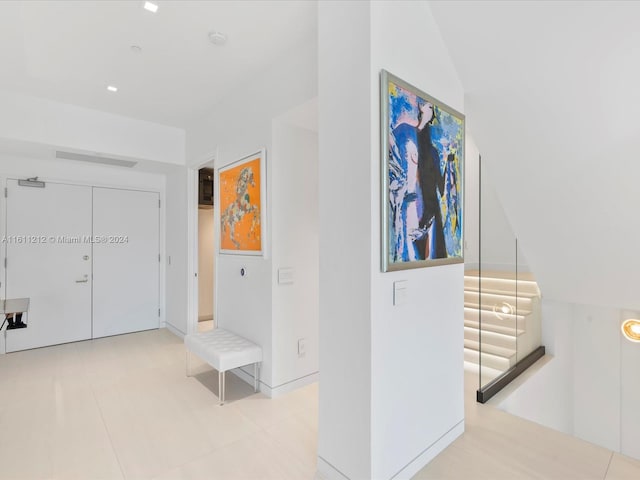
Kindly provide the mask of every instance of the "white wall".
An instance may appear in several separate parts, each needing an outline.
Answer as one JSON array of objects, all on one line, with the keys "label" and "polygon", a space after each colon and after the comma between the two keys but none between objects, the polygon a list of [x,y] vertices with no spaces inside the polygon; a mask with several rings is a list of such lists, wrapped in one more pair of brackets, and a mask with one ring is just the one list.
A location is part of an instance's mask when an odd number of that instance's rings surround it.
[{"label": "white wall", "polygon": [[199,302],[198,315],[199,319],[211,319],[213,315],[214,261],[214,254],[215,250],[214,241],[214,213],[213,208],[203,209],[198,208],[198,304]]},{"label": "white wall", "polygon": [[320,372],[318,452],[318,470],[326,478],[372,479],[371,426],[372,381],[371,322],[371,270],[372,200],[372,170],[373,166],[371,122],[372,118],[370,40],[371,2],[346,1],[342,2],[325,1],[318,4],[319,26],[319,215]]},{"label": "white wall", "polygon": [[614,451],[620,451],[620,348],[622,339],[620,329],[620,311],[610,308],[580,305],[573,305],[573,354],[574,436],[596,443]]},{"label": "white wall", "polygon": [[[187,129],[187,152],[188,164],[193,167],[215,158],[215,169],[219,168],[265,147],[267,158],[267,251],[264,257],[229,255],[216,255],[217,282],[216,305],[217,323],[220,327],[227,328],[261,345],[263,349],[261,380],[263,390],[270,395],[274,386],[273,344],[274,340],[272,291],[274,279],[274,267],[271,256],[273,230],[270,224],[273,214],[272,202],[273,184],[278,159],[272,148],[272,120],[295,106],[302,104],[317,96],[317,53],[315,41],[310,39],[308,44],[298,45],[284,57],[259,74],[253,76],[231,93],[206,116],[191,123]],[[245,268],[248,274],[244,277],[240,276],[240,268]]]},{"label": "white wall", "polygon": [[35,143],[65,149],[157,161],[174,164],[184,164],[185,155],[184,146],[184,130],[103,112],[24,95],[0,91],[0,139],[8,139]]},{"label": "white wall", "polygon": [[623,318],[638,318],[638,314],[630,314],[611,308],[543,300],[543,343],[553,358],[501,403],[499,407],[506,411],[635,458],[640,459],[638,444],[640,437],[637,407],[640,396],[640,386],[635,368],[640,357],[640,348],[623,338],[619,329]]},{"label": "white wall", "polygon": [[486,162],[491,166],[495,185],[507,216],[546,298],[581,304],[595,304],[617,308],[640,309],[640,276],[640,258],[628,241],[640,235],[640,223],[634,221],[640,196],[637,186],[640,164],[634,160],[640,147],[640,136],[636,135],[634,105],[640,93],[636,85],[640,76],[636,21],[640,8],[637,2],[619,2],[614,8],[610,2],[469,2],[434,2],[433,8],[467,93],[466,102],[469,127]]},{"label": "white wall", "polygon": [[[318,241],[318,136],[316,132],[293,126],[284,120],[279,119],[273,122],[272,217],[272,254],[273,276],[272,302],[273,316],[273,387],[278,388],[289,382],[305,378],[315,379],[318,369],[318,326],[319,304],[318,281],[319,262]],[[278,272],[280,268],[293,269],[293,284],[278,284]],[[304,339],[306,354],[298,356],[298,339]]]},{"label": "white wall", "polygon": [[126,188],[135,188],[162,191],[165,185],[165,176],[162,174],[145,172],[127,168],[119,167],[98,165],[70,160],[61,160],[49,158],[32,158],[20,155],[4,153],[0,153],[0,174],[14,178],[24,178],[37,176],[41,179],[53,181],[67,181],[71,183],[88,184],[99,186],[118,186]]},{"label": "white wall", "polygon": [[187,264],[187,249],[188,233],[187,220],[188,216],[187,199],[187,167],[174,166],[166,176],[166,255],[164,255],[166,272],[166,318],[167,326],[180,336],[187,333],[187,286],[189,282]]},{"label": "white wall", "polygon": [[[640,383],[638,379],[638,367],[640,363],[640,344],[622,340],[621,345],[620,368],[621,383],[620,390],[620,409],[621,429],[620,433],[621,453],[640,460]],[[640,319],[640,313],[623,311],[621,317],[622,321],[629,318]]]},{"label": "white wall", "polygon": [[[320,334],[321,363],[319,469],[328,478],[409,478],[463,431],[463,264],[382,274],[380,270],[380,126],[379,74],[382,67],[459,110],[463,110],[463,92],[426,1],[375,2],[323,2],[319,3],[320,39],[319,133],[320,143]],[[408,280],[410,297],[404,306],[392,306],[393,281]]]},{"label": "white wall", "polygon": [[468,131],[466,137],[465,176],[465,205],[466,209],[465,218],[465,262],[466,268],[477,269],[481,263],[482,270],[515,271],[517,262],[518,272],[529,271],[529,267],[520,247],[516,258],[516,236],[506,215],[496,187],[496,176],[493,172],[493,166],[483,159],[481,167],[478,158],[481,154],[472,136]]},{"label": "white wall", "polygon": [[[409,477],[447,446],[463,429],[464,410],[463,387],[463,264],[382,274],[380,268],[379,152],[379,71],[384,68],[459,111],[464,112],[464,93],[427,2],[412,1],[371,2],[371,124],[372,151],[371,226],[372,372],[372,473],[376,478]],[[396,307],[392,305],[393,282],[397,280],[408,280],[409,296],[406,306]]]}]

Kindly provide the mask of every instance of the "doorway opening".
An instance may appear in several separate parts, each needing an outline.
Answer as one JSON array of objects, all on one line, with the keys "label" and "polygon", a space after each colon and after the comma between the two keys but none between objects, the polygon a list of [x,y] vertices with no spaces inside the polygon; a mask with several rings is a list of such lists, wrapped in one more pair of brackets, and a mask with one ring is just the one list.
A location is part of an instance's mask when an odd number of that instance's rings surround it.
[{"label": "doorway opening", "polygon": [[197,251],[198,263],[197,285],[198,291],[198,323],[197,330],[201,332],[213,329],[215,324],[214,311],[215,248],[214,219],[214,178],[213,161],[198,169],[198,213],[197,217],[198,245]]}]

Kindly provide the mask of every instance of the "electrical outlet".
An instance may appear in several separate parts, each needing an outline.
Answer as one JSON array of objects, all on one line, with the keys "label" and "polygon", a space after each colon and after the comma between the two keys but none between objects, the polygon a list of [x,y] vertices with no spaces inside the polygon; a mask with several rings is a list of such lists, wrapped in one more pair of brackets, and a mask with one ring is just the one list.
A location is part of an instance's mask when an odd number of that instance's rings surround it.
[{"label": "electrical outlet", "polygon": [[306,354],[306,339],[304,338],[302,338],[298,340],[298,356],[300,357],[304,357]]}]

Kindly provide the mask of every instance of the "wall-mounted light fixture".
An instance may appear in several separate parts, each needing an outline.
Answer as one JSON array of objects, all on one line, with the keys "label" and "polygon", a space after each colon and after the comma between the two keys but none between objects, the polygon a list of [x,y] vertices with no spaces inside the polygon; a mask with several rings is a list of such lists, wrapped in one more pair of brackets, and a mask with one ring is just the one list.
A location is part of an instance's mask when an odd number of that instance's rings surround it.
[{"label": "wall-mounted light fixture", "polygon": [[501,320],[505,320],[505,317],[514,314],[515,310],[514,306],[509,303],[505,301],[499,304],[494,304],[493,308],[493,312],[497,318]]},{"label": "wall-mounted light fixture", "polygon": [[640,320],[634,319],[628,319],[623,322],[621,326],[621,330],[624,336],[630,341],[640,343]]}]

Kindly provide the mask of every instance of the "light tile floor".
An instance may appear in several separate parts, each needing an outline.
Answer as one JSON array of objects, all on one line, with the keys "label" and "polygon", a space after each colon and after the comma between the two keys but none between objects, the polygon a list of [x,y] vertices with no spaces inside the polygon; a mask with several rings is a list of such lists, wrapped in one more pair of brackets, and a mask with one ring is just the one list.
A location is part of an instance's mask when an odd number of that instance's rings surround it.
[{"label": "light tile floor", "polygon": [[[230,374],[227,381],[228,404],[217,406],[217,372],[194,360],[193,377],[185,377],[185,351],[181,340],[164,329],[21,352],[0,356],[0,479],[254,479],[295,480],[314,479],[316,469],[318,385],[312,385],[271,400]],[[640,463],[627,458],[473,401],[473,375],[469,378],[466,433],[417,475],[416,479],[640,479]]]}]

